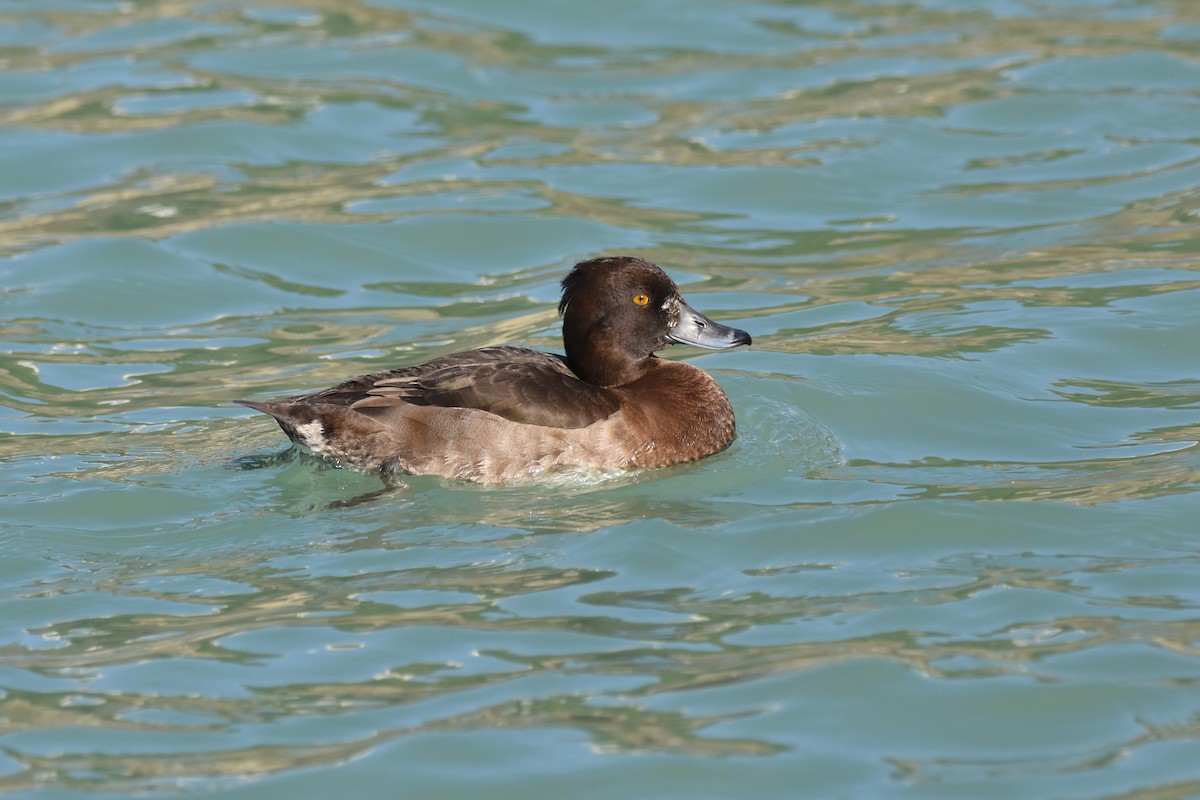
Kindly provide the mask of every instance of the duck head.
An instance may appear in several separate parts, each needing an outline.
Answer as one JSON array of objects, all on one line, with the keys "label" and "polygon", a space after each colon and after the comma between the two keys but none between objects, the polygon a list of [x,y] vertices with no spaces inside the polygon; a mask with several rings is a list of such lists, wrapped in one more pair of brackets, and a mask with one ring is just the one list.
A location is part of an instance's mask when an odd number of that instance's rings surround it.
[{"label": "duck head", "polygon": [[689,344],[707,349],[718,350],[751,344],[751,336],[744,331],[717,323],[688,305],[670,277],[659,267],[640,258],[622,256],[594,259],[578,263],[562,281],[563,295],[558,309],[563,318],[563,334],[568,366],[582,379],[596,385],[609,387],[627,384],[641,376],[654,353],[676,343]]}]

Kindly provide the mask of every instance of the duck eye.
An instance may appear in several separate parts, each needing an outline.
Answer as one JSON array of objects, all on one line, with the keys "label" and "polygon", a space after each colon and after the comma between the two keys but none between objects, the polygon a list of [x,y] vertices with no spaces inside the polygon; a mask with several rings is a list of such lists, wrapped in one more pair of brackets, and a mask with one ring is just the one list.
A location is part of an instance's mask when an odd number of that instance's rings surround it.
[{"label": "duck eye", "polygon": [[638,293],[632,298],[634,303],[639,306],[644,306],[648,304],[650,300],[649,296],[644,293]]}]

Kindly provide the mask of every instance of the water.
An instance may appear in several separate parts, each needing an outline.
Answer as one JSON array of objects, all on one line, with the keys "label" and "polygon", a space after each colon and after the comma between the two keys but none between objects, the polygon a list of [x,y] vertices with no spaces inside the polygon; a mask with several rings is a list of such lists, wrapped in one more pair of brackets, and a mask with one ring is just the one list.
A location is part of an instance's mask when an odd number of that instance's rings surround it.
[{"label": "water", "polygon": [[[652,0],[593,3],[388,0],[231,3],[5,0],[0,14],[0,791],[32,797],[166,796],[494,798],[1169,798],[1200,797],[1200,358],[1200,193],[1200,7],[1184,0],[831,0],[797,3]],[[465,348],[504,343],[557,347],[557,280],[575,260],[624,251],[666,265],[696,307],[754,334],[753,349],[713,354],[674,349],[721,380],[738,412],[740,438],[729,451],[695,465],[596,482],[566,481],[487,489],[415,477],[404,492],[357,503],[380,483],[287,451],[275,426],[228,401],[282,395]]]}]

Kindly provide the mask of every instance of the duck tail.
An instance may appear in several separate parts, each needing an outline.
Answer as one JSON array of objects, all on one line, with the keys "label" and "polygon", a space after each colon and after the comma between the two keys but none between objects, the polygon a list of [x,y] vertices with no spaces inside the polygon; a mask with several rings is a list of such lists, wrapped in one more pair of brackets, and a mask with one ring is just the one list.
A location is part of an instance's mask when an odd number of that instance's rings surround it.
[{"label": "duck tail", "polygon": [[234,402],[273,417],[284,432],[290,438],[298,443],[308,445],[307,437],[303,435],[304,431],[298,430],[301,426],[314,420],[315,416],[310,409],[285,401],[265,401],[235,400]]}]

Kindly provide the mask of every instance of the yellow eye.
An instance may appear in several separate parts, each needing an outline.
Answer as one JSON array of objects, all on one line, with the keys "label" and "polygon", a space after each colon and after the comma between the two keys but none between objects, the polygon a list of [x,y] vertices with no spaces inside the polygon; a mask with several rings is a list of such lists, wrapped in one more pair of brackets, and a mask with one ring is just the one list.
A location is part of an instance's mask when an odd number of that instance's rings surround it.
[{"label": "yellow eye", "polygon": [[639,306],[644,306],[648,304],[650,300],[649,296],[644,293],[639,293],[632,298],[634,303]]}]

